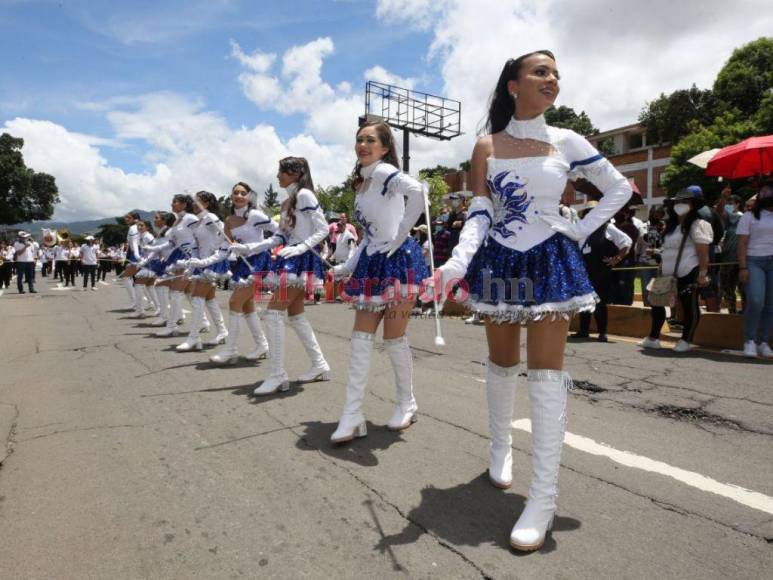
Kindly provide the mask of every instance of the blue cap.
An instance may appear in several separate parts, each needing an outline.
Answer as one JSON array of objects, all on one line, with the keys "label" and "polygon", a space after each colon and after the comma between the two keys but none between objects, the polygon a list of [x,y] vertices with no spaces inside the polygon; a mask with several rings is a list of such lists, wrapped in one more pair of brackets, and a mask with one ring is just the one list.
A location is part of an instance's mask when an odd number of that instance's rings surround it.
[{"label": "blue cap", "polygon": [[701,198],[703,197],[703,193],[702,188],[698,185],[691,185],[686,188],[686,191],[692,193],[694,198]]}]

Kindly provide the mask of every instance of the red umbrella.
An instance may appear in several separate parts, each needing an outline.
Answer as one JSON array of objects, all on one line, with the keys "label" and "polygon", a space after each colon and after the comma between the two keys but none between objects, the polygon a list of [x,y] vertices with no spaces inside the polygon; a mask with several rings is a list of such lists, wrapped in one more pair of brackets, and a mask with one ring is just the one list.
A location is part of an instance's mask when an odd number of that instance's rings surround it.
[{"label": "red umbrella", "polygon": [[709,161],[705,173],[709,176],[718,176],[730,179],[734,179],[767,174],[773,172],[773,135],[757,137],[752,137],[734,145],[723,148]]}]

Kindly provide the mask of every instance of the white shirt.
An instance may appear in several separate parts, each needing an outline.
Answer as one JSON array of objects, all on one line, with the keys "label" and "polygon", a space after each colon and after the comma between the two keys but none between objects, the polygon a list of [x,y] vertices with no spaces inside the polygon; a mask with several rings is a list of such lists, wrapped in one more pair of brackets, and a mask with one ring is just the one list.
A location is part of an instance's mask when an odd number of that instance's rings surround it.
[{"label": "white shirt", "polygon": [[[684,246],[677,273],[677,277],[683,277],[690,273],[694,268],[700,266],[695,244],[711,244],[713,237],[713,230],[710,223],[702,219],[696,219],[691,228],[690,235]],[[663,245],[661,250],[662,266],[662,275],[667,276],[673,275],[679,249],[683,236],[679,224],[674,231],[664,237]]]},{"label": "white shirt", "polygon": [[15,260],[18,262],[32,262],[35,260],[36,252],[35,247],[31,241],[26,244],[18,241],[14,243],[15,252],[21,251],[21,254],[16,255]]},{"label": "white shirt", "polygon": [[[290,228],[289,221],[286,211],[282,209],[279,227],[273,238],[275,246],[281,243],[288,245],[296,245],[302,242],[312,248],[320,244],[328,235],[328,226],[321,208],[314,193],[302,187],[296,194],[295,223],[294,227]],[[288,192],[292,192],[294,186],[298,186],[294,183],[288,188]]]},{"label": "white shirt", "polygon": [[751,211],[745,212],[740,219],[736,229],[736,235],[745,235],[749,237],[747,256],[773,256],[773,211],[763,209],[760,213],[760,220],[756,219]]},{"label": "white shirt", "polygon": [[335,251],[333,254],[333,259],[338,263],[345,263],[356,248],[354,237],[350,231],[347,228],[346,230],[338,234]]},{"label": "white shirt", "polygon": [[87,244],[83,244],[80,249],[82,263],[85,265],[97,265],[97,256],[98,246],[95,244],[91,245]]}]

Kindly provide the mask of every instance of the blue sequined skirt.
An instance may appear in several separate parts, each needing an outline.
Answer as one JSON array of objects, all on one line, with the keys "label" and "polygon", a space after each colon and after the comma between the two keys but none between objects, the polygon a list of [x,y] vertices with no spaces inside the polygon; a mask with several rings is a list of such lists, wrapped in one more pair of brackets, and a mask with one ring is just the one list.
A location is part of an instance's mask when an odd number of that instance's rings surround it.
[{"label": "blue sequined skirt", "polygon": [[163,274],[158,277],[161,280],[168,280],[176,277],[181,273],[181,269],[176,267],[177,261],[188,259],[189,255],[179,248],[175,248],[163,263]]},{"label": "blue sequined skirt", "polygon": [[578,244],[565,236],[558,233],[524,252],[508,248],[489,237],[472,259],[464,279],[469,295],[466,301],[474,312],[488,316],[499,322],[527,322],[539,320],[547,317],[568,319],[574,312],[593,311],[598,299],[590,282]]},{"label": "blue sequined skirt", "polygon": [[128,249],[127,247],[126,258],[126,262],[130,264],[135,264],[139,261],[138,257],[134,254],[133,250],[129,247]]},{"label": "blue sequined skirt", "polygon": [[228,260],[224,257],[221,261],[203,268],[194,268],[189,279],[198,281],[203,280],[208,281],[214,284],[218,282],[223,281],[231,277],[230,265]]},{"label": "blue sequined skirt", "polygon": [[429,277],[430,273],[423,256],[422,248],[413,237],[408,237],[399,249],[389,258],[386,253],[377,252],[371,255],[367,255],[367,247],[362,251],[352,274],[345,286],[345,293],[355,309],[380,311],[389,305],[418,297],[424,280]]},{"label": "blue sequined skirt", "polygon": [[299,256],[287,259],[277,256],[271,267],[271,275],[265,277],[264,281],[267,286],[273,289],[278,289],[283,283],[289,287],[312,288],[318,288],[323,286],[325,277],[325,270],[324,263],[318,255],[311,251],[307,251]]},{"label": "blue sequined skirt", "polygon": [[[271,271],[272,260],[270,251],[265,251],[260,253],[244,257],[230,262],[231,280],[231,286],[236,287],[249,287],[254,285],[256,275],[262,277]],[[249,269],[245,262],[249,263]]]}]

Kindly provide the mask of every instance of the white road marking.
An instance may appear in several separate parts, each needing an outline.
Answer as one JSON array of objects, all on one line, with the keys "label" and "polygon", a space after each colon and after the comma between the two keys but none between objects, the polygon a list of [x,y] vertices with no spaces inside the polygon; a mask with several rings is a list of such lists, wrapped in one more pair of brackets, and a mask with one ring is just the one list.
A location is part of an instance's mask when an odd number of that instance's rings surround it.
[{"label": "white road marking", "polygon": [[107,286],[111,285],[106,282],[104,281],[99,281],[99,284],[106,286]]},{"label": "white road marking", "polygon": [[64,287],[61,282],[58,282],[56,288],[52,288],[52,290],[59,291],[67,291],[74,290],[75,286]]},{"label": "white road marking", "polygon": [[[773,498],[732,484],[724,484],[706,476],[626,451],[617,450],[607,445],[586,437],[566,432],[564,441],[566,445],[591,454],[606,457],[622,465],[655,473],[669,477],[700,490],[716,494],[751,508],[773,515]],[[512,428],[531,432],[531,421],[527,419],[520,419],[512,422]]]}]

